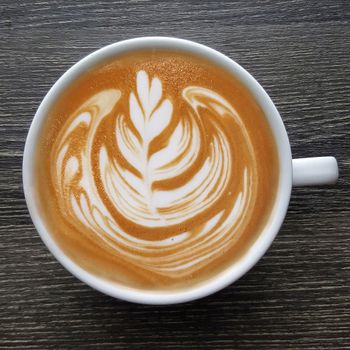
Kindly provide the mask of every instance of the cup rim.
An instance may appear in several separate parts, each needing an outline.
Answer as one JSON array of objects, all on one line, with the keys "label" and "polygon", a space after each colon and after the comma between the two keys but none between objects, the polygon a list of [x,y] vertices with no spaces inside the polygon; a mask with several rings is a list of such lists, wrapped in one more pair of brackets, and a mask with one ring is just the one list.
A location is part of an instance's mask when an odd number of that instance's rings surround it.
[{"label": "cup rim", "polygon": [[[136,303],[157,305],[182,303],[205,297],[218,291],[235,282],[252,268],[266,252],[276,236],[283,222],[289,203],[292,184],[292,156],[288,136],[280,115],[269,96],[258,82],[246,70],[233,60],[221,53],[204,45],[188,40],[171,37],[140,37],[117,42],[93,52],[76,63],[61,76],[51,88],[42,101],[32,121],[27,137],[24,150],[22,170],[24,194],[30,215],[38,233],[52,255],[72,274],[80,280],[95,289],[113,297]],[[92,274],[81,267],[65,254],[54,240],[40,215],[35,198],[34,177],[34,166],[32,161],[42,126],[48,111],[55,100],[57,95],[88,68],[113,56],[136,50],[152,48],[157,49],[173,49],[198,54],[221,66],[236,76],[247,87],[263,110],[272,130],[277,147],[280,171],[278,188],[274,205],[269,220],[257,239],[244,255],[239,260],[223,271],[199,285],[184,290],[164,291],[148,291],[135,289],[113,282],[105,280]]]}]

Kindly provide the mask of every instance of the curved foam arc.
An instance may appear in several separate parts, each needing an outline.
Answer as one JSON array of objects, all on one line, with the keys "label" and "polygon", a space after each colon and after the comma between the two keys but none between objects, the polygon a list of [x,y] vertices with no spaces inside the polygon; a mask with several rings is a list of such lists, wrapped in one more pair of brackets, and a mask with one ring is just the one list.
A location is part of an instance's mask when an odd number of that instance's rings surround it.
[{"label": "curved foam arc", "polygon": [[[166,144],[151,153],[150,145],[155,138],[167,132],[175,117],[173,103],[163,96],[162,82],[155,76],[151,81],[146,71],[139,71],[136,76],[136,91],[105,90],[88,99],[66,122],[53,148],[54,163],[51,172],[53,182],[60,192],[60,209],[68,221],[75,225],[82,235],[87,229],[94,235],[97,244],[103,244],[113,253],[134,264],[160,274],[180,276],[193,273],[216,257],[220,250],[229,246],[252,200],[252,178],[255,161],[249,136],[237,112],[222,96],[211,90],[196,86],[189,86],[182,91],[182,96],[191,111],[177,120]],[[176,228],[214,208],[227,193],[232,179],[232,169],[235,159],[230,145],[233,141],[229,139],[218,121],[223,118],[229,118],[240,127],[245,136],[247,152],[250,154],[253,166],[246,166],[239,176],[243,185],[229,209],[216,209],[198,224],[180,232]],[[169,230],[173,226],[175,232],[163,239],[155,240],[135,236],[120,223],[119,217],[146,230],[154,228]],[[106,118],[113,118],[115,127],[114,143],[100,142],[97,150],[93,150],[95,140],[99,138],[99,129]],[[157,189],[153,184],[179,177],[195,166],[192,176],[187,177],[185,182],[172,189]],[[203,122],[211,124],[214,132],[207,147],[201,130]],[[125,114],[118,110],[118,103],[122,96],[128,97],[129,111]],[[202,109],[209,109],[214,115],[214,120],[204,121],[201,113]],[[77,145],[74,140],[77,133],[82,141]],[[206,151],[203,161],[197,162],[199,155],[203,156]],[[115,156],[112,149],[118,149],[119,157]],[[99,169],[93,169],[95,163]]]}]

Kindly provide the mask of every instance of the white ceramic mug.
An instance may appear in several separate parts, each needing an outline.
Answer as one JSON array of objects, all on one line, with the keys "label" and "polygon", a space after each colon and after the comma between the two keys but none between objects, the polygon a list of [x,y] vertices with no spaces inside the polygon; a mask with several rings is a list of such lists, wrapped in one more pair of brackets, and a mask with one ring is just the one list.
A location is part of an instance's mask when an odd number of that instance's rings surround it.
[{"label": "white ceramic mug", "polygon": [[[331,157],[292,159],[289,141],[283,122],[275,106],[267,94],[257,81],[244,69],[231,59],[212,49],[194,42],[180,39],[163,37],[145,37],[120,42],[107,46],[89,55],[81,60],[72,67],[57,81],[46,95],[37,111],[30,128],[25,146],[23,162],[23,183],[25,196],[30,214],[34,224],[42,239],[50,251],[63,266],[79,279],[94,288],[108,295],[129,301],[147,304],[171,304],[185,302],[204,297],[213,293],[236,281],[256,264],[269,247],[277,234],[284,219],[289,203],[292,186],[315,185],[331,184],[336,182],[338,177],[338,167],[335,158]],[[145,48],[149,49],[158,48],[184,51],[197,54],[224,68],[238,78],[249,90],[261,107],[272,129],[278,151],[280,171],[280,177],[277,194],[270,218],[260,235],[243,257],[221,273],[198,286],[185,290],[167,292],[145,291],[134,289],[115,283],[107,281],[86,271],[79,266],[61,250],[52,237],[38,208],[36,192],[34,184],[35,173],[33,163],[33,159],[44,121],[57,97],[63,91],[76,79],[88,69],[100,62],[123,53],[130,53]]]}]

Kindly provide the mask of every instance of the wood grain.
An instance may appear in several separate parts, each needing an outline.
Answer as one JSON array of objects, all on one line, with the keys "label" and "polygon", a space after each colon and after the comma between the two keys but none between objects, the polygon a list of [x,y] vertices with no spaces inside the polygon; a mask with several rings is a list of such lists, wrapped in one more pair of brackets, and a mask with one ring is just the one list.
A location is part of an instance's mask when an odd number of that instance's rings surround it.
[{"label": "wood grain", "polygon": [[[349,56],[350,52],[349,1],[257,1],[178,1],[15,1],[1,0],[0,8],[0,349],[146,349],[154,347],[161,349],[350,349],[350,209],[350,141]],[[25,205],[21,182],[21,161],[26,134],[35,111],[48,89],[66,69],[85,55],[102,46],[119,40],[144,35],[167,35],[191,39],[213,47],[233,58],[246,68],[261,82],[276,104],[285,122],[295,157],[327,155],[337,156],[340,168],[340,180],[335,187],[294,189],[289,210],[280,233],[265,257],[240,281],[211,297],[189,304],[165,307],[134,305],[104,296],[79,282],[61,267],[47,251],[34,229]]]}]

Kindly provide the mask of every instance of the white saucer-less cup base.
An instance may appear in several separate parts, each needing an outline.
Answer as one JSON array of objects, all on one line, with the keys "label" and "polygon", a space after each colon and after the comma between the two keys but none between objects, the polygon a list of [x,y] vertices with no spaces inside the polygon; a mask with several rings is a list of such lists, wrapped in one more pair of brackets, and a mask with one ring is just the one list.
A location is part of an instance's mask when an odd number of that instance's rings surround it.
[{"label": "white saucer-less cup base", "polygon": [[[287,134],[281,118],[271,99],[260,85],[248,72],[235,62],[222,54],[208,47],[189,41],[180,39],[163,37],[145,37],[120,42],[107,46],[87,56],[72,67],[57,81],[44,98],[35,115],[28,134],[25,146],[23,162],[23,184],[26,201],[33,222],[40,236],[50,251],[63,266],[79,279],[97,290],[111,296],[136,303],[151,304],[172,304],[186,302],[207,296],[221,289],[234,282],[252,268],[264,254],[271,244],[278,232],[284,219],[288,207],[292,184],[303,185],[334,183],[338,176],[338,169],[335,159],[331,157],[312,159],[300,159],[293,161],[293,168],[290,146]],[[120,54],[149,48],[158,48],[183,51],[200,55],[234,74],[242,83],[246,85],[264,112],[273,132],[278,151],[280,174],[280,178],[275,203],[272,210],[271,216],[259,237],[241,259],[219,274],[198,286],[185,290],[167,292],[157,291],[146,291],[129,288],[121,284],[110,282],[92,274],[83,269],[64,253],[53,239],[38,209],[38,203],[34,184],[35,172],[33,161],[38,138],[39,139],[43,123],[51,107],[60,93],[64,91],[71,83],[85,71],[97,63]]]}]

